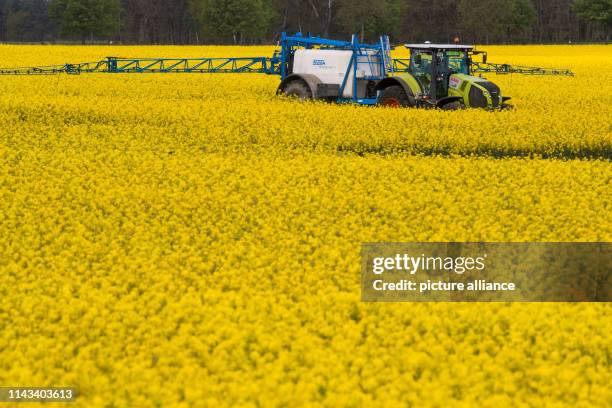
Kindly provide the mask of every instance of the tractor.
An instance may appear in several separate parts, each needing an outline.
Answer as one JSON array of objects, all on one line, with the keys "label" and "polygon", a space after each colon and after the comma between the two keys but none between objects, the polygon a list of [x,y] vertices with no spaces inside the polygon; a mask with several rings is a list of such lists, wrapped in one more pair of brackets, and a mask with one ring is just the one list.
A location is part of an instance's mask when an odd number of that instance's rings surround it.
[{"label": "tractor", "polygon": [[[395,73],[377,83],[376,87],[378,98],[378,104],[383,106],[402,107],[434,107],[446,109],[469,108],[504,109],[512,106],[507,104],[510,97],[502,95],[500,88],[493,83],[479,76],[473,76],[473,57],[478,54],[482,54],[482,64],[487,64],[487,53],[474,51],[474,47],[465,45],[433,44],[409,44],[405,45],[410,51],[410,60],[403,62],[405,68],[403,72]],[[396,59],[396,66],[400,64]]]}]

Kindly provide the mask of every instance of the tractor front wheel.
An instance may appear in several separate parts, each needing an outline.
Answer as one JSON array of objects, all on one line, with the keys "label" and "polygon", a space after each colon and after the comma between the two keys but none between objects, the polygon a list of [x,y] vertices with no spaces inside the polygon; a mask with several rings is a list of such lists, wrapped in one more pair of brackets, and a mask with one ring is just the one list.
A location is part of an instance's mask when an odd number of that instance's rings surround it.
[{"label": "tractor front wheel", "polygon": [[300,80],[295,80],[286,85],[283,93],[289,97],[293,97],[298,99],[301,101],[312,99],[312,93],[307,84]]},{"label": "tractor front wheel", "polygon": [[394,85],[387,88],[383,90],[382,94],[379,99],[378,104],[382,106],[399,108],[400,107],[404,107],[411,106],[408,96],[404,90],[401,86]]},{"label": "tractor front wheel", "polygon": [[466,109],[465,105],[463,103],[456,101],[454,102],[448,103],[442,106],[441,107],[442,110],[459,110]]}]

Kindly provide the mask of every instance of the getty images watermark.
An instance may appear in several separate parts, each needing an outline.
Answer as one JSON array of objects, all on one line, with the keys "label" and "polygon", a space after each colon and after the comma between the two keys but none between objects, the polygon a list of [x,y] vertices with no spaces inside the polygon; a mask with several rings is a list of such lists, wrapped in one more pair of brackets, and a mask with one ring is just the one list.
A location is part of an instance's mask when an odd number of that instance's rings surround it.
[{"label": "getty images watermark", "polygon": [[431,272],[436,271],[441,271],[459,274],[472,271],[485,271],[486,254],[481,257],[432,257],[423,255],[415,257],[405,254],[397,254],[393,257],[378,257],[373,259],[372,266],[372,273],[381,277],[372,282],[373,290],[380,291],[408,290],[423,293],[434,291],[451,291],[466,290],[470,291],[493,290],[511,291],[516,289],[515,282],[488,282],[484,280],[476,280],[465,283],[442,279],[421,281],[402,279],[398,281],[386,282],[380,275],[391,272],[401,272],[405,274],[414,275],[419,271]]},{"label": "getty images watermark", "polygon": [[362,250],[362,297],[364,301],[521,301],[606,302],[612,300],[610,279],[611,265],[611,243],[403,243],[389,244],[364,244]]}]

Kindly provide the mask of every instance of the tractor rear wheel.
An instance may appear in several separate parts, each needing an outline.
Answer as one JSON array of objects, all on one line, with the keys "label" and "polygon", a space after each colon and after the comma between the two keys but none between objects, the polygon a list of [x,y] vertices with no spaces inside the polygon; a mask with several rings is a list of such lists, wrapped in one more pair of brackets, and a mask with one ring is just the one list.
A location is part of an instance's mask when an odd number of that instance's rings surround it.
[{"label": "tractor rear wheel", "polygon": [[410,101],[408,96],[402,87],[397,85],[393,85],[383,90],[382,94],[379,99],[378,104],[382,106],[393,107],[397,108],[411,106]]},{"label": "tractor rear wheel", "polygon": [[287,85],[284,90],[284,94],[290,97],[294,97],[302,101],[312,99],[312,93],[307,84],[300,80],[294,80]]}]

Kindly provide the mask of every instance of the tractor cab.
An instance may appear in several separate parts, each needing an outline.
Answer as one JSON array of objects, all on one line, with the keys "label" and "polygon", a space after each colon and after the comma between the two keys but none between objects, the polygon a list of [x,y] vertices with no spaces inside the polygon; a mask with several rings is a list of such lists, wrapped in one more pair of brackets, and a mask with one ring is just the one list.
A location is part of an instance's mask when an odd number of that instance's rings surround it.
[{"label": "tractor cab", "polygon": [[410,51],[410,63],[408,72],[412,74],[422,88],[423,99],[435,103],[449,96],[449,89],[451,76],[455,74],[460,74],[470,76],[471,74],[470,70],[471,64],[470,60],[474,47],[466,45],[436,44],[429,44],[407,44],[406,46]]}]

